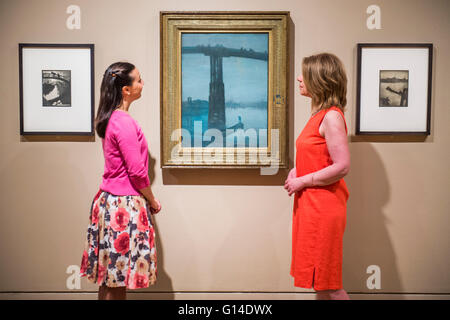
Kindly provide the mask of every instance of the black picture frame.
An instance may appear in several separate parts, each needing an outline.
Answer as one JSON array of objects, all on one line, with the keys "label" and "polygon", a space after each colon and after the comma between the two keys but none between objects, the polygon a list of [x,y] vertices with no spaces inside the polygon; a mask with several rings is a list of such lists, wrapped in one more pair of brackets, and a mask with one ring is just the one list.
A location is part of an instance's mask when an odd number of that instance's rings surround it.
[{"label": "black picture frame", "polygon": [[[95,136],[94,126],[95,98],[94,87],[95,79],[94,72],[95,68],[94,61],[94,52],[95,48],[94,44],[72,44],[74,43],[66,44],[44,43],[18,43],[19,63],[19,83],[20,105],[20,135],[25,136],[30,135],[57,135],[59,136],[63,135],[72,136]],[[35,131],[25,130],[24,125],[24,90],[23,49],[27,48],[49,48],[53,49],[72,48],[90,49],[90,70],[89,75],[90,79],[90,105],[91,103],[90,111],[91,115],[90,120],[90,131]]]},{"label": "black picture frame", "polygon": [[[426,136],[430,135],[431,129],[431,106],[432,84],[433,43],[357,43],[357,86],[356,109],[356,126],[355,135],[405,135]],[[428,87],[426,92],[427,96],[426,101],[426,130],[422,131],[378,131],[374,130],[368,131],[361,129],[361,111],[362,113],[361,99],[362,63],[362,50],[368,48],[395,48],[399,49],[408,48],[423,48],[428,49],[428,62],[427,83]]]}]

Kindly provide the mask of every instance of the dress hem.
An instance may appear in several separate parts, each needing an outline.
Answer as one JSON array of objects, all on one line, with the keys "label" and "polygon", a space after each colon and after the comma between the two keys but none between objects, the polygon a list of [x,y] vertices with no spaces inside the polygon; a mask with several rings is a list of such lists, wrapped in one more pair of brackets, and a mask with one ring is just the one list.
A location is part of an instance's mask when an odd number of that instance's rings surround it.
[{"label": "dress hem", "polygon": [[316,286],[314,281],[315,269],[313,273],[313,278],[311,284],[308,283],[302,279],[302,280],[299,279],[295,277],[292,273],[290,274],[294,279],[294,286],[296,287],[308,289],[313,289],[317,291],[330,290],[338,290],[343,289],[343,285],[333,285],[324,287],[318,286]]}]

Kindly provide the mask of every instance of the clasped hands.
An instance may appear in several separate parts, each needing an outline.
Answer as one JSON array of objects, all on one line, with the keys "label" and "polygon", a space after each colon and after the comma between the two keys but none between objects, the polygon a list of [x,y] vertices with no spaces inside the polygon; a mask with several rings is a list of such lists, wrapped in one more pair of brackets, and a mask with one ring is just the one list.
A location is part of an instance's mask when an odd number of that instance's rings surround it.
[{"label": "clasped hands", "polygon": [[289,173],[287,179],[286,178],[284,187],[287,191],[289,196],[290,196],[294,193],[300,191],[304,188],[306,187],[306,183],[305,183],[303,178],[301,177],[297,177],[296,170],[295,166]]}]

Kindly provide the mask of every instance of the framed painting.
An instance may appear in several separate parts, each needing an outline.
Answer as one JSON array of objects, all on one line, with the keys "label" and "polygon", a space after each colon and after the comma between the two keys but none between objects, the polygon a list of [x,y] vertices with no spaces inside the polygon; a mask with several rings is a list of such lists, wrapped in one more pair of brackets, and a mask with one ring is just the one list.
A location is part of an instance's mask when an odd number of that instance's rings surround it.
[{"label": "framed painting", "polygon": [[358,73],[356,135],[430,135],[430,130],[432,81],[431,80],[433,44],[383,44],[372,43],[368,44],[358,44]]},{"label": "framed painting", "polygon": [[19,43],[19,71],[20,93],[20,135],[94,135],[94,44],[41,44]]},{"label": "framed painting", "polygon": [[287,157],[288,135],[287,131],[288,63],[288,12],[160,12],[161,42],[160,51],[161,65],[161,167],[168,168],[258,168],[266,166],[287,168]]}]

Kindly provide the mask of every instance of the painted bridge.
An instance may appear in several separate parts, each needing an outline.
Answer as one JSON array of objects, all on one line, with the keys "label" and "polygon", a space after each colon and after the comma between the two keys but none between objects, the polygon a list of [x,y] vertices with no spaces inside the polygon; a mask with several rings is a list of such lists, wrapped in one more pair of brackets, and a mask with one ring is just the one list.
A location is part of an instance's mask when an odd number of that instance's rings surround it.
[{"label": "painted bridge", "polygon": [[238,49],[228,48],[221,45],[211,46],[198,45],[193,47],[181,47],[181,54],[203,54],[210,57],[210,74],[209,99],[208,128],[215,128],[225,132],[225,99],[223,79],[223,57],[239,57],[266,61],[268,60],[268,56],[267,52],[256,52],[251,49]]}]

